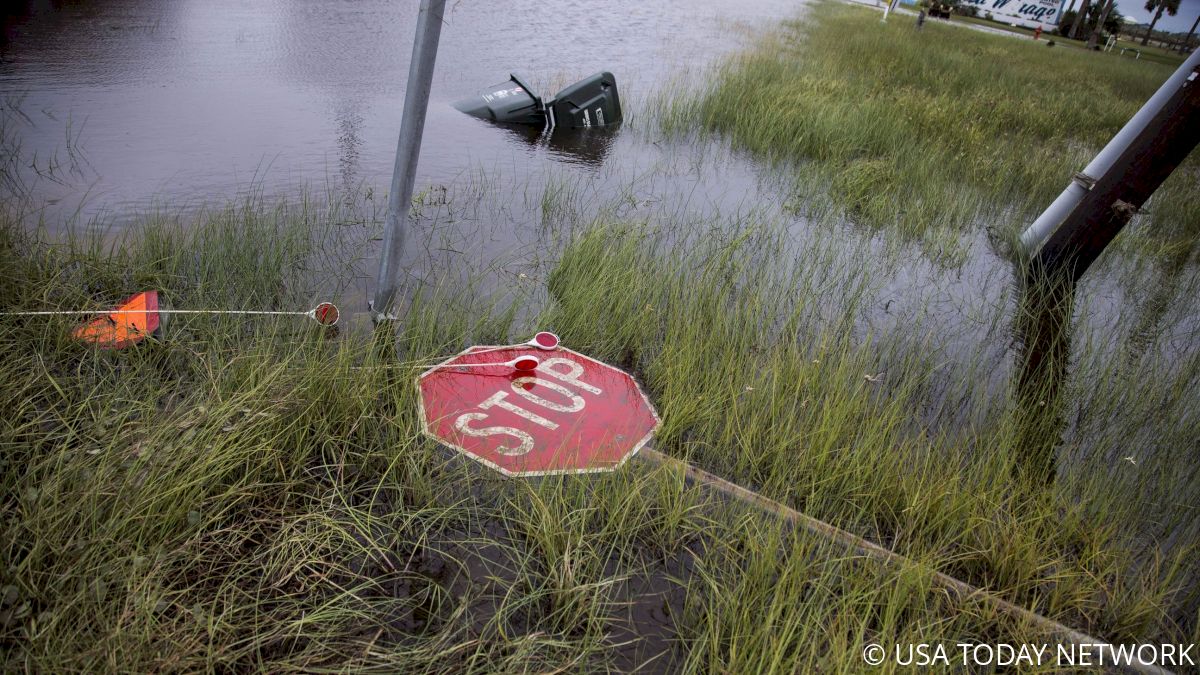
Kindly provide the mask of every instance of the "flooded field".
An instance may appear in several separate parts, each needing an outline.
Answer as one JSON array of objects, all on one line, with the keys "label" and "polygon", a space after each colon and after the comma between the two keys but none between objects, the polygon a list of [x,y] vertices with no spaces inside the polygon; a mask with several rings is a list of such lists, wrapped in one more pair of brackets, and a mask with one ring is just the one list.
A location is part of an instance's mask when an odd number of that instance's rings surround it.
[{"label": "flooded field", "polygon": [[[417,4],[290,2],[199,2],[115,2],[31,2],[6,9],[0,76],[9,124],[36,165],[65,168],[36,187],[66,214],[109,221],[158,203],[186,206],[224,201],[252,187],[270,194],[292,193],[301,185],[353,195],[366,188],[385,189],[390,178]],[[665,154],[635,132],[646,98],[665,84],[739,47],[748,32],[795,11],[791,2],[760,0],[732,5],[713,1],[682,5],[617,2],[594,6],[568,2],[450,3],[442,34],[417,186],[445,185],[482,167],[518,184],[550,166],[569,179],[589,180],[598,174],[632,176],[643,173]],[[501,131],[456,112],[449,104],[518,72],[545,95],[601,69],[614,72],[634,127],[585,143],[539,143],[536,138]],[[734,165],[721,172],[733,183],[722,198],[736,202],[753,185],[747,167]]]},{"label": "flooded field", "polygon": [[[1035,629],[936,594],[904,569],[881,569],[684,485],[679,474],[637,466],[611,475],[503,481],[421,436],[409,371],[376,362],[367,319],[417,3],[45,1],[6,11],[0,62],[4,252],[17,251],[0,281],[15,308],[91,303],[133,286],[157,287],[181,305],[292,310],[334,297],[347,319],[339,339],[326,340],[284,322],[179,317],[163,342],[123,360],[94,355],[23,320],[0,323],[0,354],[16,368],[0,438],[23,450],[4,477],[13,532],[0,631],[25,664],[91,666],[116,649],[147,669],[364,667],[489,672],[528,668],[662,672],[802,671],[830,663],[852,673],[866,639],[1036,638]],[[664,420],[655,447],[1039,613],[1109,639],[1181,639],[1196,635],[1199,468],[1200,298],[1194,242],[1152,237],[1160,213],[1186,235],[1190,211],[1153,205],[1087,276],[1045,350],[1070,356],[1031,379],[1042,321],[1027,322],[1011,244],[1044,187],[1035,160],[995,179],[1036,186],[983,219],[977,185],[939,205],[919,187],[937,173],[945,143],[918,144],[956,113],[930,104],[924,120],[903,117],[946,73],[870,100],[847,94],[846,82],[925,77],[911,62],[901,74],[864,66],[872,56],[961,59],[1026,48],[1010,38],[965,38],[947,25],[924,29],[940,41],[916,49],[907,26],[880,25],[869,9],[763,0],[685,3],[448,3],[417,177],[397,345],[404,368],[481,344],[523,340],[540,328],[637,376]],[[544,96],[601,69],[616,74],[626,120],[616,130],[545,137],[534,130],[493,126],[456,111],[450,103],[518,72]],[[787,114],[741,116],[773,91],[736,88],[740,78],[762,75],[811,14],[853,58],[839,70],[785,72],[774,84],[805,86],[816,150],[788,156]],[[861,156],[891,128],[926,165]],[[1036,152],[1083,164],[1097,141],[1066,135]],[[877,105],[848,151],[821,170],[858,107]],[[1026,481],[1021,460],[1041,451],[1052,456],[1050,479]],[[76,532],[76,503],[82,502],[104,534]],[[1017,117],[1025,98],[980,99]],[[120,544],[95,554],[73,542],[95,536]],[[1128,63],[1126,76],[1153,80],[1160,66]],[[170,648],[137,642],[162,631]],[[894,225],[888,216],[937,212]],[[329,644],[355,656],[331,662]],[[942,211],[968,222],[947,228]]]}]

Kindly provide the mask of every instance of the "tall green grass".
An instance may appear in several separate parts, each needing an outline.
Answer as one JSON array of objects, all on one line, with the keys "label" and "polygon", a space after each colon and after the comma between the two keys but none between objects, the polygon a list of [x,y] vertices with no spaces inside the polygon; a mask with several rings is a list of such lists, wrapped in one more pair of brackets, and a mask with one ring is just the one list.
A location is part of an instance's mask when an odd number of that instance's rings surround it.
[{"label": "tall green grass", "polygon": [[[992,209],[1012,214],[1027,206],[1019,195],[958,179],[981,146],[1017,163],[1020,143],[1055,135],[1054,111],[1000,97],[1027,77],[1006,69],[1052,57],[1007,43],[971,45],[948,36],[922,86],[896,90],[915,104],[983,112],[972,53],[1005,45],[1008,65],[984,70],[1006,83],[993,101],[1010,122],[1029,112],[1010,148],[990,139],[954,160],[947,144],[900,142],[892,105],[857,98],[881,61],[912,56],[902,42],[939,35],[863,23],[854,10],[820,7],[813,33],[796,43],[798,25],[779,44],[722,72],[720,86],[733,86],[742,67],[803,88],[789,90],[816,118],[791,118],[782,99],[725,129],[735,143],[752,143],[810,183],[797,186],[796,207],[813,217],[813,229],[799,232],[756,211],[729,218],[660,213],[649,221],[619,217],[647,195],[634,185],[614,205],[579,179],[504,194],[493,175],[425,195],[415,207],[427,215],[456,207],[467,222],[491,223],[487,200],[523,203],[541,215],[538,245],[518,282],[491,285],[471,263],[470,229],[434,225],[413,246],[430,253],[405,289],[405,308],[395,336],[323,333],[308,321],[172,316],[160,339],[120,352],[97,352],[69,339],[72,320],[0,316],[0,658],[6,671],[861,672],[867,643],[1041,642],[1051,639],[987,604],[958,601],[932,587],[926,568],[934,568],[1108,641],[1199,641],[1197,446],[1200,358],[1193,346],[1199,310],[1187,226],[1160,240],[1153,257],[1109,255],[1073,307],[1072,369],[1047,412],[1034,392],[1018,395],[1006,291],[948,303],[955,272],[932,265],[927,282],[904,246],[884,246],[839,222],[843,208],[860,220],[894,216],[877,194],[897,172],[922,167],[929,180],[895,185],[886,195],[907,202],[900,224],[928,247],[953,254],[961,229]],[[655,444],[664,451],[879,543],[917,562],[912,568],[883,567],[724,501],[667,468],[630,462],[619,473],[507,481],[421,437],[412,367],[475,344],[525,340],[534,329],[553,329],[570,345],[640,376],[664,422]],[[374,233],[346,230],[343,204],[262,198],[188,215],[150,213],[122,236],[51,235],[27,227],[28,202],[0,207],[0,309],[101,308],[137,289],[158,288],[177,307],[305,309],[318,299],[343,296],[363,274],[363,242]],[[845,75],[846,62],[807,75],[795,62],[825,30],[850,43],[857,75]],[[1048,430],[1058,479],[1050,486],[1020,468],[1029,462],[1030,426]],[[1188,222],[1192,187],[1173,179],[1147,226]],[[1078,159],[1123,113],[1073,112],[1088,130],[1065,141]],[[912,293],[892,325],[878,322],[891,293]],[[675,110],[694,116],[717,104],[701,98]],[[1143,70],[1116,73],[1123,88]],[[779,128],[757,121],[767,109]]]},{"label": "tall green grass", "polygon": [[[1173,71],[1166,65],[1118,60],[1078,50],[1048,49],[1043,42],[1024,42],[930,22],[919,32],[906,18],[881,24],[875,11],[827,2],[813,8],[804,20],[790,23],[716,70],[709,85],[691,93],[669,92],[657,103],[661,124],[670,133],[685,134],[697,129],[726,136],[738,147],[794,173],[797,204],[830,197],[834,206],[854,221],[919,238],[931,252],[955,262],[963,258],[951,243],[961,234],[990,226],[1004,233],[1016,233],[1044,208]],[[1149,221],[1135,235],[1140,247],[1156,251],[1183,247],[1194,255],[1200,196],[1195,158],[1173,177],[1151,204]]]},{"label": "tall green grass", "polygon": [[[0,432],[3,449],[2,637],[6,668],[38,670],[369,670],[417,672],[668,670],[859,670],[866,642],[1042,641],[1047,638],[982,604],[950,602],[919,569],[884,569],[757,514],[723,505],[672,471],[633,463],[614,475],[504,481],[420,437],[410,365],[457,351],[465,344],[517,340],[537,326],[555,329],[574,347],[639,373],[664,419],[657,447],[1035,610],[1108,639],[1195,639],[1195,537],[1195,515],[1171,505],[1197,489],[1187,454],[1170,450],[1189,439],[1198,368],[1160,360],[1150,347],[1071,405],[1088,420],[1069,435],[1059,480],[1050,491],[1012,481],[1024,419],[1007,392],[970,379],[991,366],[981,354],[946,357],[935,331],[865,336],[860,329],[888,267],[870,245],[818,237],[799,247],[774,223],[654,224],[600,221],[566,234],[547,282],[548,300],[521,314],[532,297],[482,294],[474,284],[443,280],[414,288],[396,342],[402,363],[381,355],[370,336],[348,332],[335,340],[287,321],[171,320],[163,339],[123,352],[99,353],[68,340],[70,321],[5,317],[0,324],[0,353],[8,367]],[[177,222],[154,216],[116,244],[38,239],[9,220],[3,229],[3,291],[9,307],[100,306],[132,289],[159,284],[180,307],[218,301],[285,307],[312,299],[310,265],[328,235],[325,211],[262,201]],[[1111,452],[1156,437],[1167,451],[1124,464]],[[1173,542],[1146,522],[1174,513]],[[216,251],[226,258],[225,269],[210,266]]]},{"label": "tall green grass", "polygon": [[[820,288],[834,273],[819,248],[843,246],[828,240],[798,251],[781,244],[773,228],[747,228],[723,243],[701,238],[690,248],[667,243],[672,238],[643,227],[608,224],[582,235],[565,254],[549,285],[559,304],[553,319],[567,340],[641,372],[665,420],[657,446],[821,518],[1063,621],[1113,638],[1176,632],[1178,620],[1188,626],[1197,600],[1195,551],[1185,543],[1197,533],[1194,513],[1177,507],[1200,487],[1199,474],[1185,456],[1195,433],[1188,421],[1199,394],[1194,353],[1177,363],[1137,358],[1126,368],[1104,367],[1096,380],[1085,374],[1077,382],[1097,397],[1068,404],[1072,415],[1088,415],[1089,425],[1067,434],[1069,452],[1060,451],[1059,480],[1047,491],[1039,484],[1021,484],[1022,464],[1029,461],[1027,428],[1036,421],[1011,388],[993,391],[972,372],[987,362],[982,351],[935,363],[941,340],[936,326],[910,334],[859,337],[852,322],[829,323],[816,309],[832,303],[832,314],[852,317],[866,311],[852,289]],[[1143,455],[1153,468],[1123,464],[1117,454],[1148,433],[1156,437],[1159,451]],[[968,415],[946,405],[936,377],[965,385]],[[1139,388],[1160,393],[1128,410],[1116,409],[1121,392]],[[1174,514],[1172,542],[1166,542],[1150,502]],[[1093,367],[1104,358],[1087,348],[1079,369]],[[1131,569],[1128,561],[1149,555],[1155,564]],[[1156,410],[1152,432],[1143,416],[1147,408]],[[872,256],[864,250],[856,254],[865,268]],[[594,270],[612,270],[598,284]]]}]

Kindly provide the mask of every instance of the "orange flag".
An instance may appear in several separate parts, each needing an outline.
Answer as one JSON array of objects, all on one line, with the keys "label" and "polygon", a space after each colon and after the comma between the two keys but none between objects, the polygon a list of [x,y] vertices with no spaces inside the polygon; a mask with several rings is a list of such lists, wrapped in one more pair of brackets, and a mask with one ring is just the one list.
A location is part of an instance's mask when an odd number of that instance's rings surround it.
[{"label": "orange flag", "polygon": [[102,349],[121,349],[139,342],[156,332],[160,325],[159,305],[157,291],[151,290],[136,294],[128,299],[113,311],[79,326],[73,332],[73,338],[92,343]]}]

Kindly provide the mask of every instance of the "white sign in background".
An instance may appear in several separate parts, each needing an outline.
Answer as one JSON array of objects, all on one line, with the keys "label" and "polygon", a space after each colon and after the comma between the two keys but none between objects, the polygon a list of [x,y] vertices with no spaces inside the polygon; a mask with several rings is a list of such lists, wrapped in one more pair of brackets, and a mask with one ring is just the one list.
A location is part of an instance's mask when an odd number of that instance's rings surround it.
[{"label": "white sign in background", "polygon": [[979,16],[984,17],[990,12],[992,19],[1003,22],[1033,28],[1040,25],[1045,29],[1051,29],[1058,23],[1061,12],[1061,0],[963,0],[964,4],[975,6],[979,11]]}]

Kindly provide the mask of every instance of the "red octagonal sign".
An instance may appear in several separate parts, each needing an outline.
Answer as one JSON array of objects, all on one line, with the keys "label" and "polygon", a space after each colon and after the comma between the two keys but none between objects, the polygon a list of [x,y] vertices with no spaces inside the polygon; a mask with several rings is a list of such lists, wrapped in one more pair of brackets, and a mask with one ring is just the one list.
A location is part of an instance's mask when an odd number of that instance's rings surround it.
[{"label": "red octagonal sign", "polygon": [[[563,347],[542,351],[529,344],[504,347],[473,347],[423,373],[418,380],[423,432],[510,477],[613,470],[648,442],[660,420],[634,379],[623,371]],[[519,370],[513,364],[531,356],[541,360],[535,369]]]}]

